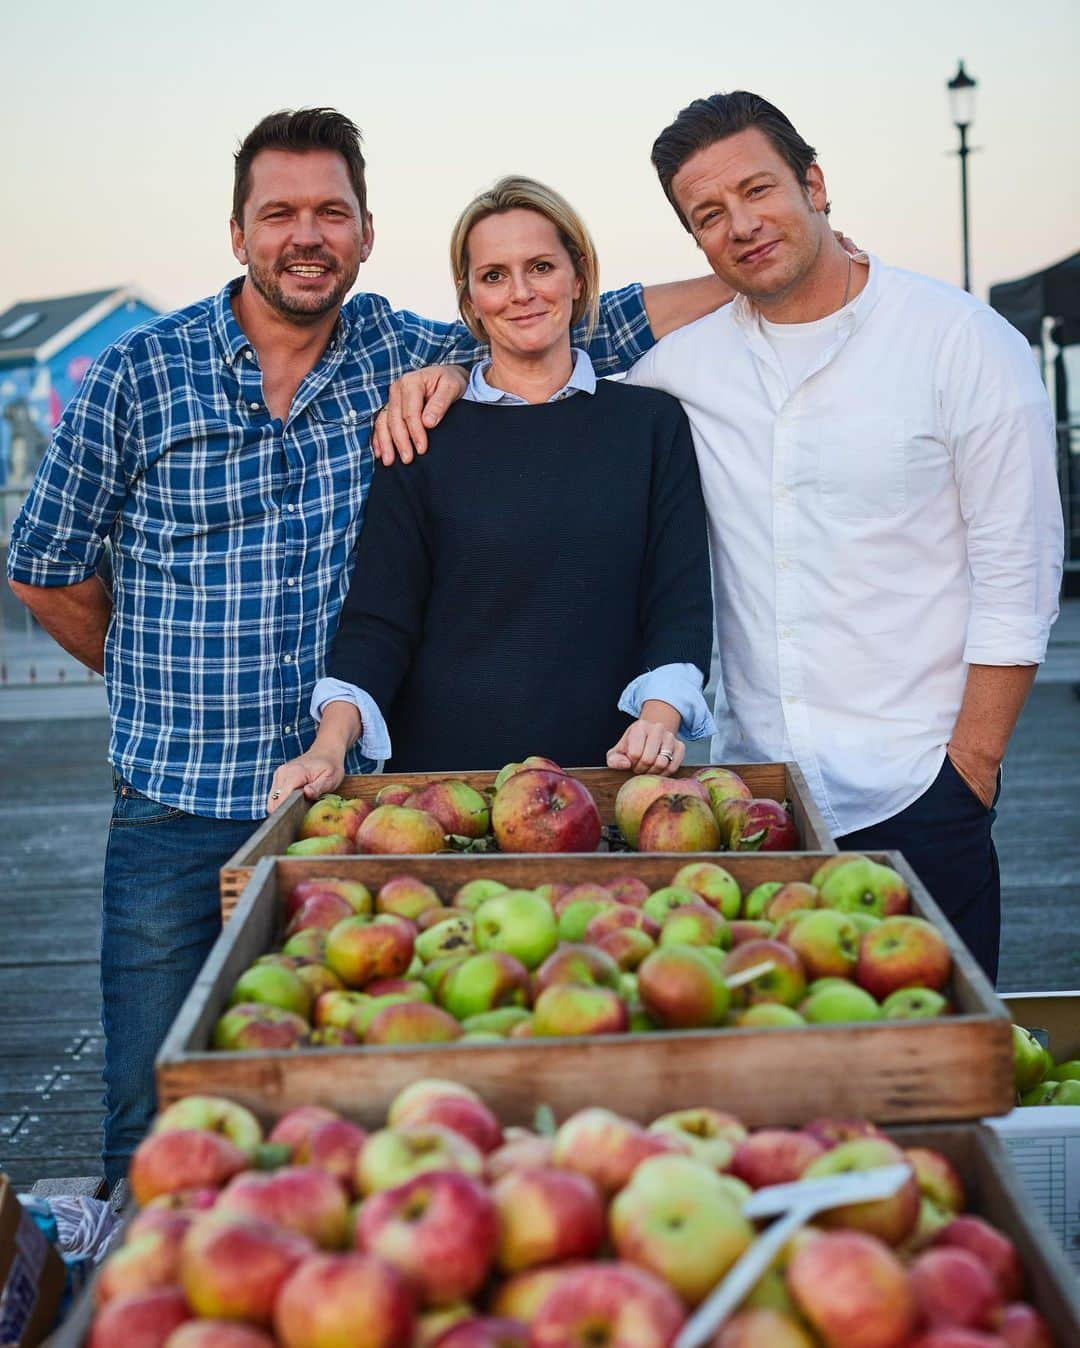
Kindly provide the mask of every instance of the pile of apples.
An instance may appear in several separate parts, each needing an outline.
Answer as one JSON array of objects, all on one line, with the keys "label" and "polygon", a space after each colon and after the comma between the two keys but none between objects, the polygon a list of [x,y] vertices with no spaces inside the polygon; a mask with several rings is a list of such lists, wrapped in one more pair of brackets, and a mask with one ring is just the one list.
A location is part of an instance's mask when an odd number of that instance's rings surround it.
[{"label": "pile of apples", "polygon": [[1058,1063],[1029,1030],[1014,1023],[1012,1027],[1014,1066],[1014,1083],[1016,1087],[1018,1104],[1024,1106],[1080,1106],[1080,1059],[1069,1059]]},{"label": "pile of apples", "polygon": [[240,1105],[213,1097],[190,1097],[167,1108],[133,1157],[128,1180],[139,1209],[99,1275],[89,1348],[672,1348],[691,1310],[721,1281],[758,1234],[741,1209],[753,1189],[905,1163],[911,1174],[891,1198],[832,1209],[798,1231],[710,1343],[716,1348],[1054,1348],[1044,1317],[1024,1300],[1025,1273],[1012,1240],[977,1215],[967,1214],[964,1182],[945,1154],[924,1147],[901,1148],[869,1122],[823,1119],[796,1129],[747,1130],[736,1117],[706,1107],[664,1115],[647,1127],[600,1107],[584,1108],[547,1133],[506,1128],[474,1092],[452,1082],[430,1079],[411,1084],[393,1101],[384,1127],[371,1133],[324,1107],[301,1106],[282,1116],[265,1142],[259,1121]]},{"label": "pile of apples", "polygon": [[491,878],[476,878],[459,887],[448,906],[430,884],[407,874],[388,880],[374,896],[357,880],[313,878],[296,885],[286,899],[286,939],[280,952],[264,955],[240,976],[212,1035],[213,1047],[232,1051],[317,1045],[430,1043],[737,1026],[777,1026],[932,1017],[949,1011],[945,990],[953,964],[947,944],[933,924],[907,913],[909,892],[900,874],[863,856],[840,854],[823,861],[810,882],[762,882],[744,896],[731,873],[712,861],[691,861],[655,892],[632,874],[607,883],[543,884],[534,890],[512,889]]},{"label": "pile of apples", "polygon": [[[483,792],[458,779],[440,780],[418,789],[405,783],[391,783],[381,788],[372,803],[333,794],[323,796],[303,815],[297,841],[287,848],[288,855],[389,854],[425,854],[448,850],[485,850],[485,842],[503,852],[592,852],[598,848],[604,833],[599,812],[588,788],[549,759],[534,755],[502,767],[490,792]],[[785,805],[770,799],[754,799],[745,781],[731,770],[711,765],[690,778],[675,778],[646,774],[628,778],[618,793],[615,808],[616,823],[627,846],[640,851],[794,850],[799,846],[798,832]]]}]

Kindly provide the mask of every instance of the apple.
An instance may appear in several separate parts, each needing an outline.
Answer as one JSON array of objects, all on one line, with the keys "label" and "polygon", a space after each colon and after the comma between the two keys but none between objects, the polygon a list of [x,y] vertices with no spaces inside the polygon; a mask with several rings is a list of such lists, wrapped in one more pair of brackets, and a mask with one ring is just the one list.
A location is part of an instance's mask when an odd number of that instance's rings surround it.
[{"label": "apple", "polygon": [[218,1188],[249,1165],[249,1154],[220,1133],[196,1128],[171,1129],[152,1133],[140,1142],[133,1155],[129,1168],[128,1181],[133,1198],[142,1207],[157,1196],[191,1189]]},{"label": "apple", "polygon": [[297,1048],[308,1041],[310,1026],[305,1019],[293,1013],[270,1005],[258,1003],[240,1003],[223,1014],[215,1024],[211,1036],[211,1045],[217,1051],[240,1051]]},{"label": "apple", "polygon": [[436,1340],[437,1348],[528,1348],[529,1338],[529,1326],[523,1322],[515,1319],[494,1317],[477,1317],[463,1320],[454,1325]]},{"label": "apple", "polygon": [[399,805],[377,805],[362,823],[357,834],[358,851],[369,854],[429,854],[442,850],[445,842],[444,829],[431,814]]},{"label": "apple", "polygon": [[995,1277],[1003,1301],[1009,1302],[1021,1299],[1024,1289],[1024,1270],[1015,1247],[1009,1238],[981,1218],[970,1213],[954,1217],[934,1238],[933,1245],[957,1246],[969,1251],[981,1260]]},{"label": "apple", "polygon": [[334,1118],[315,1125],[294,1148],[293,1159],[297,1165],[314,1167],[331,1175],[349,1193],[352,1189],[358,1156],[368,1134],[364,1129],[346,1119]]},{"label": "apple", "polygon": [[594,852],[601,840],[602,828],[599,812],[587,788],[570,776],[543,769],[528,768],[511,776],[497,791],[492,812],[492,829],[500,851],[509,852]]},{"label": "apple", "polygon": [[535,999],[532,1020],[532,1037],[561,1037],[625,1032],[629,1027],[629,1016],[627,1007],[618,994],[609,987],[572,984],[552,984]]},{"label": "apple", "polygon": [[321,1106],[306,1104],[294,1107],[283,1113],[268,1135],[268,1142],[286,1144],[294,1152],[304,1142],[313,1129],[324,1123],[341,1119],[341,1115],[331,1109]]},{"label": "apple", "polygon": [[790,814],[782,803],[769,799],[744,799],[729,798],[722,801],[714,810],[722,842],[729,850],[778,851],[798,850],[799,845],[798,831]]},{"label": "apple", "polygon": [[805,1025],[806,1021],[796,1010],[783,1004],[762,1002],[754,1004],[740,1011],[732,1023],[739,1028],[787,1028]]},{"label": "apple", "polygon": [[493,785],[496,795],[505,783],[511,777],[526,769],[545,769],[558,773],[563,773],[563,769],[551,759],[540,756],[530,755],[520,762],[512,762],[505,765],[497,772]]},{"label": "apple", "polygon": [[482,1100],[477,1097],[458,1093],[432,1091],[404,1097],[404,1103],[395,1111],[394,1124],[436,1124],[448,1128],[469,1140],[483,1153],[490,1153],[503,1144],[503,1132],[498,1119]]},{"label": "apple", "polygon": [[320,1027],[330,1026],[347,1027],[356,1011],[369,1004],[371,1000],[371,994],[342,988],[330,990],[320,995],[316,1000],[313,1013],[314,1024]]},{"label": "apple", "polygon": [[[876,863],[865,857],[857,856],[843,861],[837,860],[820,881],[821,905],[847,912],[865,911],[879,919],[907,912],[910,897],[906,882],[892,868]],[[822,876],[820,868],[816,875]]]},{"label": "apple", "polygon": [[252,1217],[298,1232],[323,1249],[339,1249],[348,1243],[349,1231],[346,1195],[341,1183],[325,1170],[311,1166],[291,1165],[266,1173],[250,1171],[234,1177],[225,1187],[214,1209],[216,1215]]},{"label": "apple", "polygon": [[966,1200],[965,1190],[962,1178],[950,1160],[942,1153],[933,1149],[921,1147],[903,1148],[903,1157],[912,1168],[921,1194],[932,1199],[941,1208],[956,1214],[963,1210]]},{"label": "apple", "polygon": [[995,1325],[1002,1309],[1000,1293],[992,1275],[975,1255],[962,1248],[942,1246],[927,1250],[914,1260],[909,1270],[913,1290],[923,1318],[932,1326],[955,1325],[972,1328],[989,1329]]},{"label": "apple", "polygon": [[786,1281],[799,1311],[827,1344],[841,1348],[903,1348],[914,1333],[918,1320],[917,1306],[906,1270],[887,1245],[861,1232],[844,1231],[823,1233],[798,1248],[787,1267]]},{"label": "apple", "polygon": [[838,1023],[849,1023],[880,1020],[882,1016],[881,1007],[867,990],[850,983],[837,982],[821,988],[807,996],[798,1006],[799,1013],[811,1024]]},{"label": "apple", "polygon": [[445,978],[434,990],[440,1005],[461,1021],[479,1013],[509,1006],[526,1007],[530,999],[529,971],[519,959],[502,951],[489,950],[455,962],[446,970]]},{"label": "apple", "polygon": [[318,1254],[304,1260],[282,1287],[274,1311],[274,1331],[283,1348],[411,1348],[415,1319],[414,1299],[402,1277],[381,1258],[357,1253]]},{"label": "apple", "polygon": [[674,909],[686,906],[705,908],[709,907],[696,892],[683,886],[669,885],[655,890],[644,902],[641,911],[659,925],[663,922]]},{"label": "apple", "polygon": [[515,1025],[529,1019],[531,1012],[525,1007],[505,1006],[466,1017],[462,1022],[462,1027],[467,1035],[478,1033],[493,1034],[499,1037],[506,1037]]},{"label": "apple", "polygon": [[545,882],[535,886],[535,892],[543,898],[557,911],[558,902],[571,888],[570,884],[559,882]]},{"label": "apple", "polygon": [[530,1133],[523,1129],[508,1130],[506,1141],[486,1158],[485,1176],[491,1184],[506,1175],[520,1171],[551,1169],[554,1144],[553,1138]]},{"label": "apple", "polygon": [[681,945],[710,946],[726,950],[731,946],[730,926],[725,918],[715,909],[706,907],[687,906],[672,910],[663,923],[658,940],[660,947]]},{"label": "apple", "polygon": [[414,922],[424,911],[443,907],[439,894],[430,886],[412,875],[398,875],[385,882],[378,891],[375,902],[377,912],[399,916]]},{"label": "apple", "polygon": [[173,1331],[193,1316],[184,1296],[177,1286],[152,1288],[147,1291],[113,1299],[96,1314],[87,1339],[88,1348],[158,1348],[163,1348]]},{"label": "apple", "polygon": [[[293,914],[285,929],[286,939],[290,940],[302,931],[312,928],[328,931],[343,919],[360,915],[356,914],[347,899],[328,890],[311,893]],[[288,953],[301,953],[299,950]]]},{"label": "apple", "polygon": [[637,971],[638,990],[643,1007],[651,1018],[664,1028],[703,1028],[722,1024],[728,1012],[730,995],[724,975],[699,947],[673,946],[658,949],[646,957]]},{"label": "apple", "polygon": [[607,882],[605,886],[614,900],[618,903],[635,907],[641,907],[649,895],[650,891],[648,886],[639,877],[632,875],[624,875]]},{"label": "apple", "polygon": [[726,1170],[735,1149],[748,1135],[746,1127],[733,1115],[707,1107],[698,1107],[670,1112],[660,1116],[649,1126],[649,1131],[673,1135],[685,1146],[689,1146],[689,1154],[717,1171]]},{"label": "apple", "polygon": [[574,1268],[561,1277],[538,1308],[530,1329],[530,1348],[594,1348],[598,1343],[610,1348],[670,1348],[686,1317],[677,1295],[663,1281],[647,1271],[621,1262],[597,1261]]},{"label": "apple", "polygon": [[310,806],[301,819],[297,835],[298,839],[338,835],[348,837],[348,827],[344,818],[342,807],[344,803],[341,797],[335,794],[328,794],[321,797]]},{"label": "apple", "polygon": [[413,1339],[412,1348],[433,1348],[457,1324],[477,1319],[474,1307],[468,1301],[460,1301],[449,1306],[422,1310],[417,1320]]},{"label": "apple", "polygon": [[175,1286],[178,1282],[181,1244],[193,1218],[191,1213],[166,1212],[154,1215],[162,1219],[154,1227],[146,1227],[134,1233],[126,1231],[124,1245],[110,1254],[94,1284],[94,1304],[99,1307],[113,1300],[149,1291],[155,1288]]},{"label": "apple", "polygon": [[[819,1214],[816,1220],[819,1225],[828,1228],[841,1227],[865,1232],[893,1246],[901,1244],[914,1228],[919,1215],[920,1193],[913,1169],[910,1176],[894,1194],[884,1199],[835,1207]],[[807,1179],[820,1178],[867,1170],[902,1163],[904,1159],[902,1151],[886,1138],[862,1137],[838,1143],[806,1168],[801,1177]]]},{"label": "apple", "polygon": [[260,963],[250,967],[242,973],[233,986],[228,999],[228,1005],[233,1006],[242,1003],[260,1003],[276,1006],[307,1019],[311,1013],[312,999],[310,991],[294,971],[280,964]]},{"label": "apple", "polygon": [[642,816],[638,827],[637,850],[643,852],[715,852],[720,846],[720,833],[711,809],[706,802],[693,795],[661,795],[649,805]]},{"label": "apple", "polygon": [[586,884],[574,886],[558,899],[554,905],[560,939],[573,942],[581,941],[585,935],[589,923],[593,917],[604,911],[621,907],[606,889],[598,885]]},{"label": "apple", "polygon": [[904,1348],[1008,1348],[1005,1339],[996,1334],[957,1326],[937,1326],[926,1331],[907,1343]]},{"label": "apple", "polygon": [[708,904],[729,920],[738,916],[742,901],[739,885],[730,872],[718,864],[709,862],[694,862],[681,867],[673,878],[672,884],[690,889],[696,893]]},{"label": "apple", "polygon": [[930,922],[918,917],[902,915],[887,918],[861,939],[855,976],[857,983],[879,1000],[902,988],[919,986],[941,991],[948,981],[952,964],[951,956],[945,939]]},{"label": "apple", "polygon": [[650,952],[655,948],[655,941],[644,931],[626,927],[605,933],[595,941],[595,948],[607,955],[624,971],[635,971]]},{"label": "apple", "polygon": [[713,1341],[712,1348],[815,1348],[814,1342],[796,1319],[778,1309],[763,1307],[740,1310],[725,1323]]},{"label": "apple", "polygon": [[1041,1314],[1027,1303],[1015,1302],[1004,1307],[997,1322],[996,1331],[1009,1348],[1055,1348],[1055,1338],[1048,1324]]},{"label": "apple", "polygon": [[[267,1333],[252,1326],[217,1319],[211,1320],[200,1319],[188,1321],[173,1331],[165,1342],[164,1348],[277,1348],[276,1340]],[[125,1348],[131,1348],[131,1340],[125,1340]]]},{"label": "apple", "polygon": [[1018,1093],[1023,1094],[1044,1080],[1051,1066],[1051,1060],[1048,1053],[1030,1031],[1014,1023],[1012,1027],[1013,1061],[1014,1082]]},{"label": "apple", "polygon": [[775,923],[794,911],[813,910],[818,907],[819,893],[815,887],[807,883],[799,881],[791,881],[781,885],[768,900],[763,914],[766,919]]},{"label": "apple", "polygon": [[589,945],[565,943],[559,946],[535,971],[532,982],[534,994],[538,995],[549,987],[559,984],[573,984],[591,986],[602,986],[618,989],[621,972],[619,966],[609,956]]},{"label": "apple", "polygon": [[414,1081],[400,1090],[390,1103],[387,1113],[387,1124],[392,1127],[408,1121],[410,1116],[425,1108],[430,1101],[447,1096],[460,1097],[482,1103],[482,1097],[476,1091],[460,1082],[442,1078],[428,1077]]},{"label": "apple", "polygon": [[748,920],[757,920],[763,918],[768,904],[774,895],[783,887],[783,883],[778,881],[767,881],[759,884],[751,889],[743,898],[741,916]]},{"label": "apple", "polygon": [[711,808],[715,811],[729,798],[749,800],[753,797],[751,789],[742,777],[730,769],[712,765],[695,773],[694,777],[706,787]]},{"label": "apple", "polygon": [[760,1002],[777,1002],[794,1007],[803,997],[806,987],[806,976],[800,958],[788,945],[768,937],[745,941],[737,945],[725,956],[722,967],[724,977],[729,978],[760,965],[772,965],[769,969],[733,990],[732,999],[737,1006],[748,1006]]},{"label": "apple", "polygon": [[294,841],[285,848],[285,855],[306,857],[328,855],[351,855],[356,849],[354,843],[343,834],[316,836]]},{"label": "apple", "polygon": [[465,911],[439,910],[427,910],[433,913],[442,911],[443,915],[438,922],[419,932],[414,941],[414,952],[424,964],[459,952],[472,953],[475,949],[473,942],[474,919],[471,913]]},{"label": "apple", "polygon": [[858,929],[847,915],[829,909],[818,909],[801,918],[787,937],[787,942],[799,957],[809,979],[831,976],[848,977],[855,969],[858,960],[860,939]]},{"label": "apple", "polygon": [[479,1178],[484,1172],[484,1156],[474,1144],[457,1132],[437,1124],[401,1124],[372,1133],[366,1140],[358,1157],[354,1187],[362,1195],[396,1187],[418,1175],[432,1170],[454,1170]]},{"label": "apple", "polygon": [[532,890],[516,889],[486,900],[476,911],[474,919],[474,940],[479,952],[497,951],[510,955],[531,970],[537,968],[557,946],[559,937],[555,916],[549,904]]},{"label": "apple", "polygon": [[[660,923],[643,910],[623,904],[612,904],[611,906],[595,914],[590,920],[585,929],[584,940],[590,944],[598,942],[605,936],[614,931],[623,930],[634,930],[642,932],[654,941],[659,937]],[[699,901],[695,906],[705,911],[705,906]]]},{"label": "apple", "polygon": [[357,1246],[384,1259],[400,1273],[425,1306],[445,1306],[475,1294],[484,1283],[495,1259],[498,1234],[495,1202],[480,1181],[465,1174],[448,1171],[420,1174],[401,1185],[369,1196],[359,1210],[356,1232]]},{"label": "apple", "polygon": [[633,849],[637,850],[640,824],[645,812],[654,801],[666,795],[687,795],[708,803],[708,793],[703,784],[692,778],[674,778],[653,774],[641,774],[628,777],[617,793],[614,806],[615,821],[626,843]]},{"label": "apple", "polygon": [[366,1045],[451,1042],[461,1037],[462,1029],[457,1019],[441,1008],[425,1002],[410,1000],[384,1007],[370,1020],[364,1032],[363,1041]]},{"label": "apple", "polygon": [[801,1130],[783,1129],[760,1129],[738,1144],[729,1167],[730,1173],[756,1189],[774,1184],[788,1183],[800,1178],[809,1166],[824,1155],[826,1149],[818,1139]]},{"label": "apple", "polygon": [[361,882],[338,877],[325,877],[319,876],[298,882],[289,892],[285,906],[286,919],[290,919],[306,899],[316,893],[333,893],[347,901],[355,914],[370,914],[373,910],[373,900],[369,889]]},{"label": "apple", "polygon": [[351,989],[362,989],[365,984],[378,979],[403,975],[412,961],[414,952],[414,934],[404,922],[355,916],[344,919],[333,927],[327,936],[326,965]]},{"label": "apple", "polygon": [[432,993],[423,981],[417,978],[397,977],[376,980],[366,985],[363,995],[376,998],[392,995],[398,995],[411,1000],[429,1003],[433,1001]]},{"label": "apple", "polygon": [[589,1107],[577,1112],[564,1121],[556,1133],[552,1158],[555,1165],[586,1175],[606,1194],[612,1194],[624,1186],[640,1163],[649,1157],[670,1153],[675,1147],[675,1140],[649,1132],[638,1124],[602,1107]]},{"label": "apple", "polygon": [[315,1247],[306,1236],[257,1218],[241,1216],[227,1217],[211,1212],[194,1222],[185,1237],[181,1252],[180,1281],[191,1309],[199,1316],[246,1320],[259,1325],[270,1325],[274,1300],[289,1275]]},{"label": "apple", "polygon": [[474,839],[483,837],[489,832],[490,812],[486,797],[463,781],[451,779],[433,782],[410,795],[405,803],[407,807],[425,811],[438,821],[445,834]]},{"label": "apple", "polygon": [[567,1262],[556,1266],[537,1267],[509,1277],[497,1283],[493,1289],[488,1308],[492,1315],[512,1318],[531,1325],[541,1305],[548,1295],[568,1272],[587,1265]]},{"label": "apple", "polygon": [[454,894],[452,901],[453,907],[474,912],[486,899],[507,891],[508,886],[494,879],[477,878],[463,884]]},{"label": "apple", "polygon": [[934,1018],[949,1013],[949,1002],[943,994],[928,988],[918,987],[899,988],[887,996],[880,1005],[884,1019],[923,1019]]},{"label": "apple", "polygon": [[765,920],[737,919],[729,923],[732,939],[732,947],[738,946],[750,940],[771,939],[774,929],[773,924]]},{"label": "apple", "polygon": [[374,805],[377,807],[385,805],[403,805],[413,792],[413,786],[402,783],[388,783],[377,792],[374,798]]},{"label": "apple", "polygon": [[221,1134],[250,1156],[263,1140],[263,1130],[256,1116],[243,1105],[222,1097],[198,1095],[191,1095],[170,1104],[155,1119],[152,1130],[156,1133],[180,1129],[201,1129]]},{"label": "apple", "polygon": [[545,1167],[508,1171],[493,1184],[492,1193],[498,1220],[497,1265],[505,1273],[517,1273],[537,1265],[592,1258],[606,1240],[607,1230],[604,1200],[596,1185],[587,1177],[568,1170]]}]

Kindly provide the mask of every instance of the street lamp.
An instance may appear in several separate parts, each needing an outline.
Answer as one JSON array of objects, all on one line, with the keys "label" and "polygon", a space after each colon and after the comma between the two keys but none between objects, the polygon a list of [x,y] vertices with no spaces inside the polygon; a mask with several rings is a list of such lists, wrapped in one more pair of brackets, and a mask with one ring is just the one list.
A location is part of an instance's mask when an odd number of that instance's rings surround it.
[{"label": "street lamp", "polygon": [[957,153],[960,159],[964,289],[970,291],[969,223],[967,176],[967,158],[970,152],[967,140],[967,132],[974,119],[974,104],[977,81],[965,72],[963,61],[960,61],[955,75],[947,84],[951,120],[959,131],[960,143]]}]

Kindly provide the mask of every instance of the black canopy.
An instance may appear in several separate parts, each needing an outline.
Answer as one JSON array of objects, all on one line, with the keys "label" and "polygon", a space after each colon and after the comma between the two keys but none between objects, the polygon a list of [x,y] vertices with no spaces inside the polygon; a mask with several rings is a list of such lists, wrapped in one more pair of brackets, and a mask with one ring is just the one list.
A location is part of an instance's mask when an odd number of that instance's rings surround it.
[{"label": "black canopy", "polygon": [[1021,279],[991,286],[989,296],[990,304],[1024,334],[1031,344],[1040,346],[1043,317],[1052,317],[1059,321],[1053,335],[1059,347],[1080,343],[1080,251],[1064,260],[1042,271]]}]

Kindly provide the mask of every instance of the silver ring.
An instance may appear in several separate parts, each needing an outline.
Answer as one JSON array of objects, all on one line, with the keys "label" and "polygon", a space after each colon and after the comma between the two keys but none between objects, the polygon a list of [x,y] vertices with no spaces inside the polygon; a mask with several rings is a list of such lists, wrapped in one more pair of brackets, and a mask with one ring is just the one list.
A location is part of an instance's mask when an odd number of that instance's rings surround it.
[{"label": "silver ring", "polygon": [[673,753],[669,752],[665,750],[659,751],[658,757],[666,757],[669,761],[673,759]]},{"label": "silver ring", "polygon": [[278,799],[282,795],[281,791],[275,791],[271,793],[271,799]]}]

